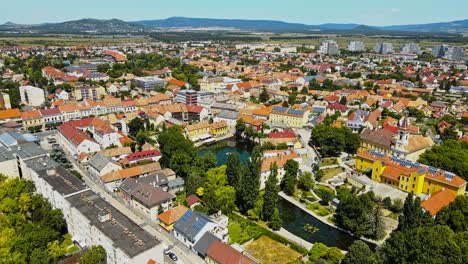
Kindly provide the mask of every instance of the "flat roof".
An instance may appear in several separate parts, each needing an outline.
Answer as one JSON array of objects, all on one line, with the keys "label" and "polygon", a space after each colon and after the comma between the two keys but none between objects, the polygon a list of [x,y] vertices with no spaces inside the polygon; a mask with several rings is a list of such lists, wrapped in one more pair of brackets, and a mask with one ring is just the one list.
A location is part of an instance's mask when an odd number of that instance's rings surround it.
[{"label": "flat roof", "polygon": [[35,172],[48,183],[52,188],[58,192],[63,196],[70,195],[88,189],[88,186],[82,181],[69,172],[65,168],[58,166],[54,168],[43,169]]},{"label": "flat roof", "polygon": [[[66,198],[74,208],[81,212],[90,222],[91,225],[98,229],[113,241],[114,247],[119,248],[129,256],[132,258],[160,244],[161,242],[139,226],[118,210],[104,200],[98,195],[92,191],[90,190]],[[106,210],[109,210],[111,214],[112,220],[101,222],[98,217],[99,214]]]}]

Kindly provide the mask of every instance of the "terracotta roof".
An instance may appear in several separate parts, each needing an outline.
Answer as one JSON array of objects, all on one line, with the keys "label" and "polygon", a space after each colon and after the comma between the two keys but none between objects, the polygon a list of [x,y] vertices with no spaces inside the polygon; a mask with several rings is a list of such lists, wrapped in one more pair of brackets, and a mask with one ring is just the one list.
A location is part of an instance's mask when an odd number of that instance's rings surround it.
[{"label": "terracotta roof", "polygon": [[375,130],[366,129],[360,134],[361,139],[372,144],[378,145],[382,145],[387,147],[391,147],[394,142],[393,139],[394,133],[390,131],[385,129],[381,129]]},{"label": "terracotta roof", "polygon": [[31,111],[21,112],[21,118],[22,120],[26,120],[33,119],[41,117],[41,114],[39,110],[35,110]]},{"label": "terracotta roof", "polygon": [[122,180],[130,177],[134,177],[149,173],[151,172],[155,172],[161,170],[161,166],[158,162],[143,165],[127,168],[120,170],[108,173],[102,176],[101,179],[104,183],[107,183],[119,180]]},{"label": "terracotta roof", "polygon": [[21,114],[19,110],[20,109],[15,108],[14,109],[0,110],[0,119],[7,119],[14,118],[18,118],[22,115]]},{"label": "terracotta roof", "polygon": [[281,155],[265,158],[262,160],[261,169],[262,172],[265,172],[270,170],[272,164],[275,163],[278,167],[279,168],[283,168],[287,161],[292,159],[299,158],[299,155],[294,152],[289,153],[291,154]]},{"label": "terracotta roof", "polygon": [[186,196],[186,201],[189,206],[191,206],[201,201],[201,199],[195,195],[191,195],[187,197]]},{"label": "terracotta roof", "polygon": [[209,247],[207,251],[207,256],[213,260],[217,263],[222,264],[255,264],[255,262],[246,256],[237,251],[229,245],[225,244],[218,240],[215,240]]},{"label": "terracotta roof", "polygon": [[272,132],[269,134],[269,138],[296,138],[296,134],[295,133],[292,129],[289,129],[283,132]]},{"label": "terracotta roof", "polygon": [[158,216],[158,219],[166,224],[172,224],[174,223],[182,217],[188,209],[188,208],[182,205],[178,205],[177,207],[171,208],[166,211],[162,213]]},{"label": "terracotta roof", "polygon": [[421,206],[433,216],[437,214],[442,208],[450,204],[456,197],[454,193],[449,189],[445,189],[433,194],[429,199],[421,201]]}]

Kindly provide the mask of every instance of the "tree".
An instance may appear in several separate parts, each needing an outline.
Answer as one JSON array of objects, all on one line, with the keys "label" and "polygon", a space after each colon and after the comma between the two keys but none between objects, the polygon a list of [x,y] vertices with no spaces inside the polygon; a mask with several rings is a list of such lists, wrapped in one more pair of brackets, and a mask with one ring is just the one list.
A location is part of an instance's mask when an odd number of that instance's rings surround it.
[{"label": "tree", "polygon": [[324,244],[319,242],[315,242],[309,252],[309,260],[314,261],[319,259],[325,257],[328,251],[328,247]]},{"label": "tree", "polygon": [[179,175],[185,178],[191,170],[192,165],[196,159],[197,152],[194,146],[192,141],[186,138],[182,133],[181,127],[177,126],[172,126],[169,128],[164,130],[159,134],[158,139],[162,156],[160,160],[161,166],[168,167],[172,169]]},{"label": "tree", "polygon": [[205,181],[204,177],[202,177],[198,171],[191,171],[185,181],[185,190],[188,196],[189,195],[195,194],[198,188],[203,186]]},{"label": "tree", "polygon": [[452,263],[463,263],[463,254],[460,248],[467,241],[459,241],[458,238],[450,228],[446,226],[434,225],[436,226],[426,226],[407,229],[403,231],[397,231],[393,233],[383,246],[381,251],[384,259],[384,263]]},{"label": "tree", "polygon": [[298,188],[303,190],[304,191],[310,191],[314,184],[314,182],[312,178],[312,173],[310,172],[305,172],[300,175],[299,176],[298,181],[298,185],[297,183]]},{"label": "tree", "polygon": [[136,117],[129,122],[128,126],[129,130],[129,134],[133,136],[135,138],[140,130],[144,130],[144,121],[142,118]]},{"label": "tree", "polygon": [[266,90],[266,88],[263,88],[261,93],[259,95],[259,101],[263,103],[267,102],[269,100],[269,96]]},{"label": "tree", "polygon": [[315,126],[312,130],[311,137],[311,141],[318,147],[321,154],[325,156],[336,156],[345,151],[349,153],[355,153],[359,147],[360,143],[360,139],[358,134],[352,132],[349,128],[345,127],[341,128],[336,128],[323,124]]},{"label": "tree", "polygon": [[335,264],[339,264],[344,257],[344,255],[339,248],[335,247],[330,247],[328,250],[326,255],[325,258],[327,261],[327,263]]},{"label": "tree", "polygon": [[466,162],[468,159],[468,142],[464,142],[452,140],[448,140],[439,146],[434,146],[429,150],[425,151],[419,158],[418,162],[425,164],[448,171],[449,171],[458,175],[464,179],[468,181],[468,162]]},{"label": "tree", "polygon": [[227,159],[226,165],[227,165],[226,171],[228,184],[234,187],[238,187],[239,180],[241,176],[242,168],[242,164],[241,162],[239,153],[235,152],[233,153],[229,153]]},{"label": "tree", "polygon": [[233,211],[237,209],[235,204],[236,198],[236,191],[234,187],[230,186],[222,186],[215,191],[216,203],[218,204],[218,208],[220,209],[223,214],[227,215],[231,213]]},{"label": "tree", "polygon": [[261,165],[262,154],[260,148],[256,147],[253,151],[251,156],[247,163],[247,165],[244,173],[240,174],[242,175],[239,182],[238,197],[238,206],[241,212],[245,213],[249,210],[253,208],[258,198],[258,193],[260,185],[260,181]]},{"label": "tree", "polygon": [[353,242],[353,243],[348,249],[348,251],[344,258],[342,262],[342,264],[373,264],[377,263],[374,252],[372,251],[366,243],[360,240],[357,240]]},{"label": "tree", "polygon": [[236,134],[241,134],[245,131],[246,127],[246,125],[245,121],[241,118],[237,120],[235,128],[236,128]]},{"label": "tree", "polygon": [[371,237],[377,239],[382,239],[385,235],[385,224],[383,220],[383,218],[382,209],[380,204],[378,204],[378,205],[374,207],[371,217],[371,231],[369,237]]},{"label": "tree", "polygon": [[79,261],[80,264],[106,264],[107,260],[107,257],[105,249],[100,245],[98,246],[93,246],[84,254],[81,257]]},{"label": "tree", "polygon": [[265,192],[263,196],[263,207],[262,212],[263,220],[267,221],[271,221],[270,220],[273,214],[274,210],[277,206],[278,192],[278,168],[276,163],[272,163],[270,169],[270,174],[265,185]]},{"label": "tree", "polygon": [[279,230],[281,228],[282,224],[282,218],[281,220],[278,208],[275,208],[272,215],[269,223],[269,227],[274,230]]},{"label": "tree", "polygon": [[455,200],[447,206],[443,208],[437,213],[435,222],[438,224],[445,225],[449,226],[454,232],[461,232],[468,231],[468,197],[460,195],[461,196],[457,196]]},{"label": "tree", "polygon": [[282,188],[285,194],[292,196],[294,193],[297,180],[297,174],[299,169],[299,165],[297,161],[293,160],[288,160],[285,165],[285,174],[282,186],[284,188]]},{"label": "tree", "polygon": [[417,227],[432,223],[432,218],[429,214],[424,212],[421,206],[421,201],[419,197],[414,198],[411,192],[406,198],[404,204],[402,213],[399,218],[398,230],[403,230],[417,228]]}]

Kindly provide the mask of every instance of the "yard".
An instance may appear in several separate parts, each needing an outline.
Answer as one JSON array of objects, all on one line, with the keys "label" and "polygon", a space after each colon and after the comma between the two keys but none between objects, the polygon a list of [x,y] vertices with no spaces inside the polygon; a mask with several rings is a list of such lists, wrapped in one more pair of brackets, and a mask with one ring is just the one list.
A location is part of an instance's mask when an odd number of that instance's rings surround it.
[{"label": "yard", "polygon": [[318,203],[314,203],[307,205],[307,209],[312,211],[320,216],[326,216],[330,214],[331,213],[329,209],[327,207],[323,206]]},{"label": "yard", "polygon": [[330,168],[321,170],[323,171],[323,177],[321,177],[320,181],[323,182],[324,182],[332,178],[338,174],[343,172],[345,171],[344,168],[340,167],[335,167],[337,168]]},{"label": "yard", "polygon": [[332,157],[328,158],[326,158],[322,159],[320,165],[321,167],[334,165],[338,164],[337,159],[338,158]]},{"label": "yard", "polygon": [[271,263],[291,263],[295,260],[299,259],[301,256],[300,254],[286,246],[266,236],[263,236],[258,239],[252,242],[245,247],[246,252],[247,252],[262,263],[268,264]]}]

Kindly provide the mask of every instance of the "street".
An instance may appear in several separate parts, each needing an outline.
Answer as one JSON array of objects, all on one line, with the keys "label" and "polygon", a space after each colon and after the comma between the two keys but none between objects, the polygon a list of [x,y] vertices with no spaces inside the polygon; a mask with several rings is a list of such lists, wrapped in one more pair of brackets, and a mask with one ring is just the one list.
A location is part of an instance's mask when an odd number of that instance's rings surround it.
[{"label": "street", "polygon": [[[171,252],[175,253],[179,259],[177,262],[172,261],[168,256],[164,257],[167,263],[206,263],[205,261],[170,234],[161,228],[158,223],[142,216],[138,211],[130,209],[118,195],[111,193],[102,186],[99,179],[89,175],[85,169],[73,159],[68,158],[73,165],[74,169],[82,175],[84,181],[90,188],[90,189],[99,194],[102,198],[113,206],[146,231],[161,241],[165,246],[163,247],[172,247]],[[45,137],[52,135],[53,134],[48,132],[46,136],[42,135],[41,146],[45,145],[49,145]],[[50,145],[44,149],[51,150]]]}]

